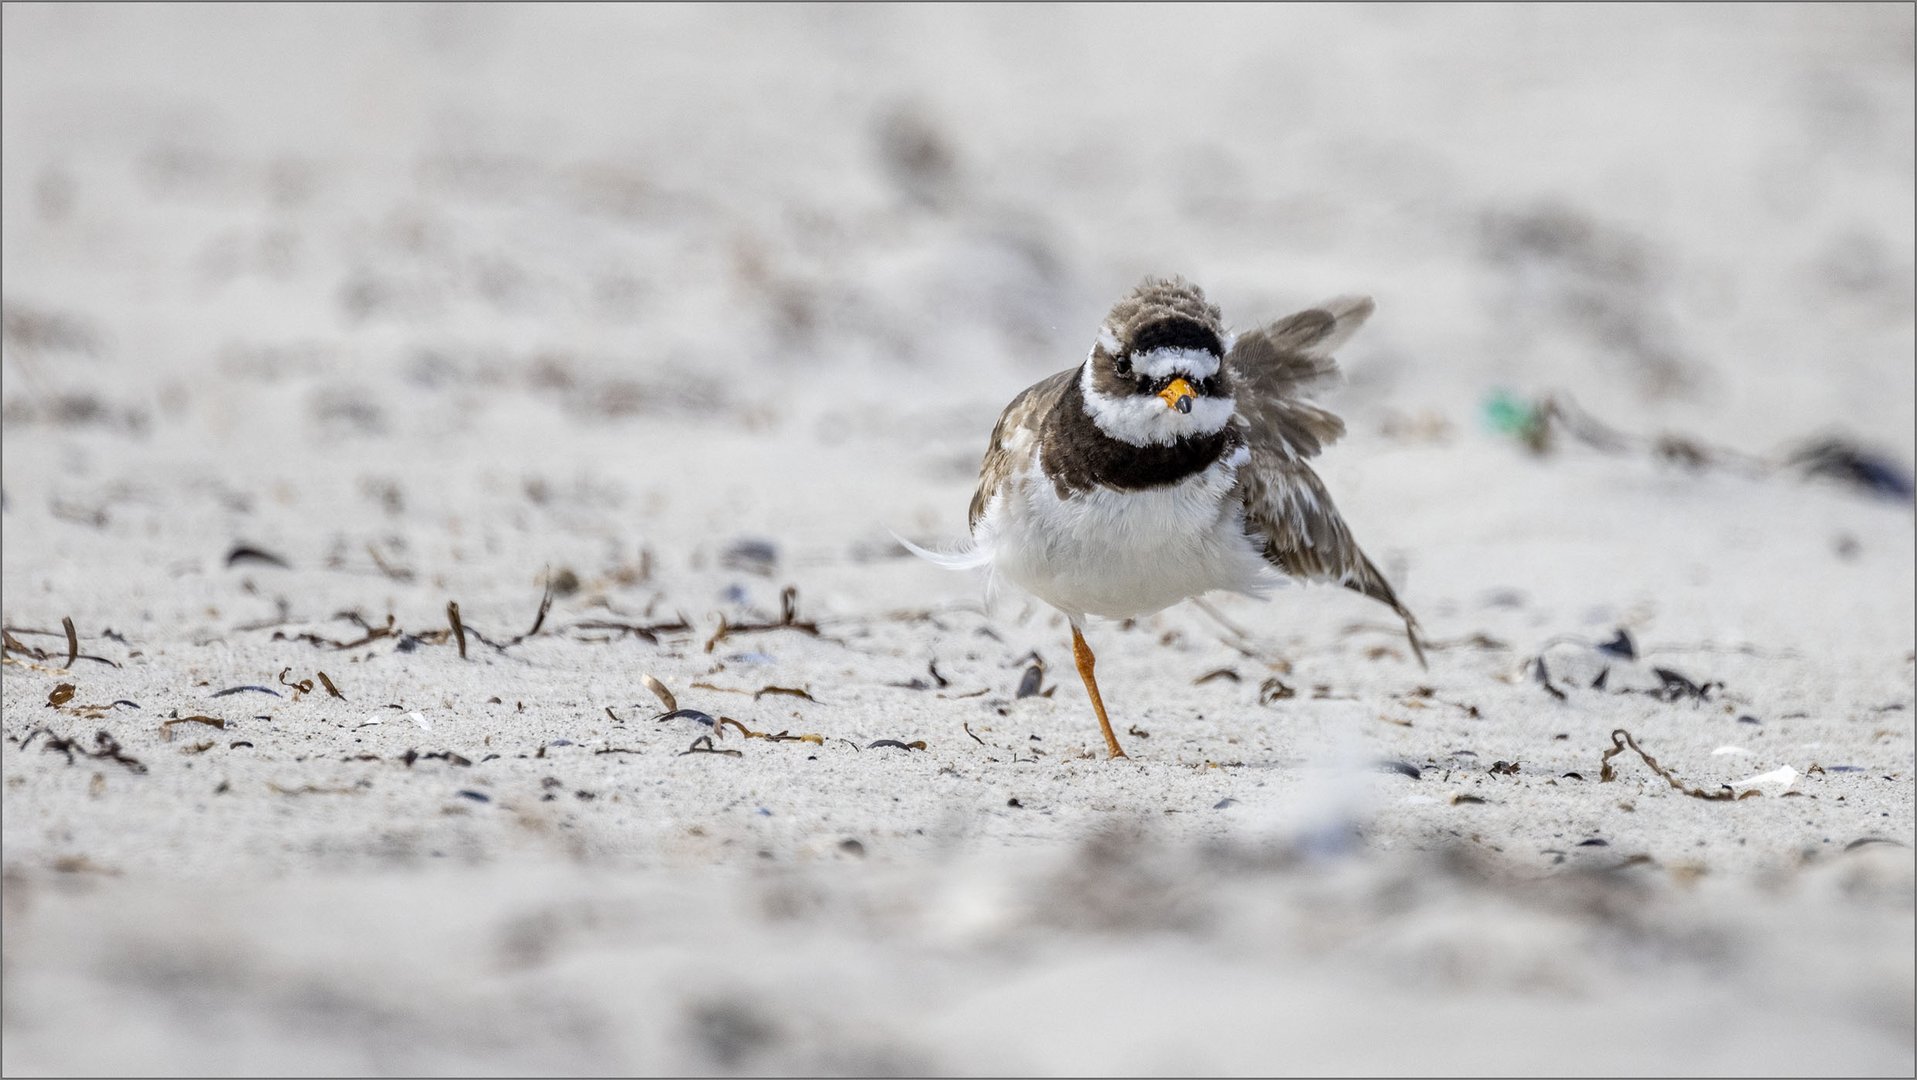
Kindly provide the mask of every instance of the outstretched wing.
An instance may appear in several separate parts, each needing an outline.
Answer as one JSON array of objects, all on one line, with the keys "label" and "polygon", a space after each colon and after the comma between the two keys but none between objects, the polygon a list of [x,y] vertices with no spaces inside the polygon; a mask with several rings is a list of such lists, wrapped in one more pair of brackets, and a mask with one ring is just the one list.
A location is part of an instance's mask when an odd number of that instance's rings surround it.
[{"label": "outstretched wing", "polygon": [[1286,458],[1268,446],[1253,446],[1247,467],[1240,469],[1237,493],[1244,503],[1246,531],[1269,563],[1288,575],[1304,580],[1336,583],[1389,606],[1404,622],[1409,643],[1421,666],[1427,667],[1420,630],[1414,615],[1401,603],[1387,579],[1356,543],[1319,477],[1306,463]]},{"label": "outstretched wing", "polygon": [[1246,530],[1270,563],[1286,574],[1304,580],[1334,582],[1387,605],[1403,619],[1410,644],[1422,667],[1426,662],[1418,624],[1384,576],[1358,546],[1324,486],[1306,461],[1345,433],[1340,418],[1302,396],[1338,373],[1331,352],[1351,336],[1375,308],[1369,297],[1338,298],[1239,337],[1226,359],[1251,460],[1240,470],[1237,493],[1244,503]]},{"label": "outstretched wing", "polygon": [[1074,367],[1049,377],[1018,394],[1002,413],[994,429],[981,465],[980,482],[969,507],[968,528],[975,533],[991,501],[1021,467],[1030,463],[1042,422],[1080,370]]},{"label": "outstretched wing", "polygon": [[1344,424],[1336,415],[1305,399],[1304,395],[1336,378],[1338,368],[1331,354],[1361,326],[1376,307],[1368,297],[1342,297],[1238,336],[1226,358],[1240,415],[1255,446],[1267,444],[1291,460],[1313,457],[1344,434]]}]

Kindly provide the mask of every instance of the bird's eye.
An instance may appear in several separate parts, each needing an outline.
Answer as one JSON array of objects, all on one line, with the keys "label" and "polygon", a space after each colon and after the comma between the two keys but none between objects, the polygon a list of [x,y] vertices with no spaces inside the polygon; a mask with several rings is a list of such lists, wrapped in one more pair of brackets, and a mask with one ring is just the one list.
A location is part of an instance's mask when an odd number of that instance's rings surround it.
[{"label": "bird's eye", "polygon": [[1131,361],[1126,357],[1120,357],[1115,360],[1115,369],[1117,373],[1122,376],[1129,375],[1132,368]]},{"label": "bird's eye", "polygon": [[1201,385],[1201,391],[1206,396],[1215,396],[1217,392],[1217,381],[1215,377],[1211,377],[1204,380]]}]

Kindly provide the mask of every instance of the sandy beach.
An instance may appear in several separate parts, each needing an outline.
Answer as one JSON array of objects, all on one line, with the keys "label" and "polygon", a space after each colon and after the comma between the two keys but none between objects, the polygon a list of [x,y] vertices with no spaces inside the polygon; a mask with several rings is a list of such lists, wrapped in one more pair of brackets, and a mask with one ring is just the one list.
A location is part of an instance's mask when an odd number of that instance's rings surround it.
[{"label": "sandy beach", "polygon": [[[1914,12],[1895,4],[1721,7],[128,7],[8,4],[0,15],[0,499],[4,1071],[8,1074],[1517,1074],[1908,1075],[1917,1069],[1917,560],[1909,479],[1917,448]],[[1091,628],[1101,685],[1131,759],[1108,762],[1057,612],[910,556],[893,540],[956,544],[992,421],[1019,389],[1081,360],[1112,301],[1159,273],[1196,280],[1241,328],[1350,292],[1378,300],[1325,401],[1350,427],[1318,465],[1342,512],[1431,638],[1421,671],[1389,612],[1337,588],[1292,586]]]}]

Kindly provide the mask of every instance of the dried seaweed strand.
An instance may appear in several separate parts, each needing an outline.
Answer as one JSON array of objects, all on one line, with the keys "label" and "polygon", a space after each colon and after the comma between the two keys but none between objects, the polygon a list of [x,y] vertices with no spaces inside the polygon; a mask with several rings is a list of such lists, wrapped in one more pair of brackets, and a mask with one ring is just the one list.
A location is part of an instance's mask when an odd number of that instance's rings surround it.
[{"label": "dried seaweed strand", "polygon": [[26,645],[15,637],[12,628],[0,629],[0,642],[3,646],[5,652],[17,652],[37,660],[45,660],[49,658],[45,650]]},{"label": "dried seaweed strand", "polygon": [[391,580],[404,583],[411,582],[415,576],[413,571],[405,568],[392,566],[382,557],[376,547],[369,542],[364,548],[381,574]]},{"label": "dried seaweed strand", "polygon": [[819,703],[817,698],[813,697],[806,689],[769,685],[751,693],[755,701],[768,694],[791,696],[801,698],[810,702]]},{"label": "dried seaweed strand", "polygon": [[[82,659],[104,664],[111,667],[120,668],[121,664],[103,657],[77,652],[77,634],[70,634],[70,628],[65,627],[61,630],[44,630],[14,626],[0,628],[0,653],[17,653],[41,661],[49,660],[55,655],[39,648],[27,645],[14,635],[38,635],[56,637],[68,636],[70,657],[61,668],[37,669],[56,673],[71,667],[74,660]],[[9,658],[6,662],[23,666],[34,666]],[[106,636],[114,636],[109,630]],[[70,618],[62,621],[70,623]]]},{"label": "dried seaweed strand", "polygon": [[20,744],[23,750],[37,733],[46,733],[47,739],[43,746],[43,752],[59,752],[65,754],[68,765],[73,764],[75,755],[118,762],[137,774],[145,774],[148,770],[143,763],[125,754],[122,747],[108,732],[101,730],[95,734],[95,750],[88,750],[74,739],[57,736],[49,729],[40,726],[30,733]]},{"label": "dried seaweed strand", "polygon": [[1734,801],[1759,795],[1756,788],[1739,795],[1727,785],[1714,793],[1687,785],[1640,747],[1631,733],[1623,729],[1617,729],[1612,732],[1613,747],[1602,754],[1601,763],[1600,782],[1610,782],[1616,779],[1616,771],[1610,763],[1612,758],[1623,752],[1627,747],[1636,753],[1652,771],[1664,779],[1673,788],[1691,797],[1709,801]]},{"label": "dried seaweed strand", "polygon": [[224,730],[226,726],[225,719],[202,715],[195,715],[184,717],[178,717],[161,721],[161,735],[164,740],[170,741],[172,737],[172,728],[177,725],[189,723],[201,724]]},{"label": "dried seaweed strand", "polygon": [[565,628],[567,632],[582,630],[595,631],[618,631],[618,637],[607,639],[573,637],[577,640],[588,640],[601,643],[629,635],[636,636],[651,644],[660,644],[660,634],[675,633],[690,633],[693,629],[691,623],[681,615],[677,620],[647,625],[603,619],[587,619],[570,625]]},{"label": "dried seaweed strand", "polygon": [[526,632],[505,643],[505,647],[514,646],[539,633],[550,609],[554,596],[551,575],[549,570],[543,594],[532,627]]},{"label": "dried seaweed strand", "polygon": [[290,796],[297,796],[309,794],[326,794],[347,795],[358,794],[361,789],[344,787],[326,788],[309,783],[296,788],[289,788],[272,781],[268,781],[267,785],[269,789],[278,794]]},{"label": "dried seaweed strand", "polygon": [[735,749],[715,747],[711,736],[701,735],[694,740],[688,750],[681,752],[678,756],[687,756],[693,754],[713,754],[740,758],[744,756],[743,752]]},{"label": "dried seaweed strand", "polygon": [[1632,436],[1598,420],[1580,407],[1567,395],[1561,394],[1547,395],[1539,404],[1539,418],[1546,425],[1555,420],[1570,434],[1594,449],[1609,453],[1649,450],[1653,457],[1695,468],[1713,466],[1730,468],[1750,476],[1762,477],[1778,470],[1779,466],[1763,459],[1728,447],[1708,445],[1695,438],[1669,433],[1651,437]]},{"label": "dried seaweed strand", "polygon": [[776,733],[754,731],[735,719],[723,716],[718,718],[714,726],[715,733],[723,739],[724,726],[728,724],[738,729],[746,739],[759,738],[775,743],[788,742],[803,742],[823,746],[824,736],[816,734],[807,734],[793,735],[787,729]]},{"label": "dried seaweed strand", "polygon": [[453,634],[456,640],[459,655],[462,660],[467,659],[466,632],[461,620],[459,609],[457,602],[449,601],[447,607],[447,614]]},{"label": "dried seaweed strand", "polygon": [[384,626],[372,626],[357,611],[343,611],[335,614],[333,618],[351,621],[365,631],[365,636],[349,641],[340,641],[323,637],[310,631],[290,636],[281,631],[275,631],[272,640],[276,641],[285,640],[305,641],[315,646],[337,650],[345,650],[359,647],[387,637],[399,636],[402,632],[396,623],[395,617],[389,613]]},{"label": "dried seaweed strand", "polygon": [[816,637],[823,637],[819,627],[815,622],[799,619],[797,615],[797,587],[788,585],[781,592],[781,616],[777,622],[731,624],[722,614],[717,629],[705,644],[704,651],[711,653],[718,643],[733,635],[781,630],[794,630]]}]

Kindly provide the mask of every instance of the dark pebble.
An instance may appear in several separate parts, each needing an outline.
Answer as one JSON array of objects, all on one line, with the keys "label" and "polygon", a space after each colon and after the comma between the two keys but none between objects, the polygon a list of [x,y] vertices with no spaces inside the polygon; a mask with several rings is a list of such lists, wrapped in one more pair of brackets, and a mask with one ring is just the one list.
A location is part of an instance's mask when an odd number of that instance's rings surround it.
[{"label": "dark pebble", "polygon": [[1015,697],[1021,699],[1040,694],[1043,675],[1042,669],[1036,665],[1030,665],[1023,676]]},{"label": "dark pebble", "polygon": [[1599,651],[1633,661],[1637,656],[1635,645],[1629,634],[1624,629],[1619,628],[1611,640],[1597,646]]}]

